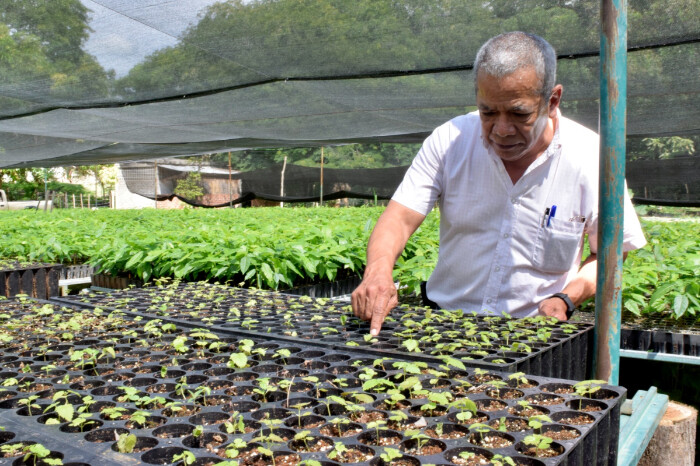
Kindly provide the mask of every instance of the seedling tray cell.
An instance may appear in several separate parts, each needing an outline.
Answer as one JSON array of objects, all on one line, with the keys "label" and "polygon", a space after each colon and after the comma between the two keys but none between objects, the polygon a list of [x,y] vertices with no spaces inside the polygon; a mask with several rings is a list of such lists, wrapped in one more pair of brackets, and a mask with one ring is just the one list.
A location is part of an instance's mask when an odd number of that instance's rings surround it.
[{"label": "seedling tray cell", "polygon": [[99,292],[85,297],[69,297],[57,301],[140,313],[145,318],[173,319],[237,334],[243,332],[262,337],[301,340],[339,350],[355,350],[377,356],[399,357],[409,351],[412,358],[438,363],[446,356],[457,358],[468,366],[554,377],[584,379],[588,371],[588,350],[593,328],[590,324],[568,324],[545,318],[517,319],[496,316],[480,317],[456,311],[435,311],[422,308],[396,308],[379,336],[374,338],[369,335],[369,324],[353,317],[349,306],[325,299],[315,299],[257,290],[243,289],[205,283],[189,283],[106,293]]},{"label": "seedling tray cell", "polygon": [[[191,455],[202,465],[209,459],[223,460],[227,451],[244,465],[256,457],[267,463],[297,464],[310,459],[332,465],[353,455],[359,464],[381,464],[397,451],[413,464],[460,464],[460,452],[475,453],[494,460],[494,455],[510,456],[519,464],[615,464],[620,404],[626,396],[624,388],[608,386],[576,394],[573,380],[516,374],[480,368],[457,368],[407,357],[377,357],[354,348],[350,351],[244,334],[233,336],[228,332],[102,310],[73,309],[25,300],[2,303],[0,385],[8,394],[0,403],[0,423],[17,439],[32,441],[63,455],[64,460],[92,464],[162,464],[181,454]],[[534,433],[532,427],[506,428],[507,432],[474,429],[475,421],[498,428],[502,419],[514,418],[526,422],[534,414],[548,414],[541,431],[566,431],[575,437],[554,439],[555,457],[530,459],[524,452],[523,440]],[[139,452],[118,453],[109,433],[133,435]],[[26,407],[35,411],[19,413]]]}]

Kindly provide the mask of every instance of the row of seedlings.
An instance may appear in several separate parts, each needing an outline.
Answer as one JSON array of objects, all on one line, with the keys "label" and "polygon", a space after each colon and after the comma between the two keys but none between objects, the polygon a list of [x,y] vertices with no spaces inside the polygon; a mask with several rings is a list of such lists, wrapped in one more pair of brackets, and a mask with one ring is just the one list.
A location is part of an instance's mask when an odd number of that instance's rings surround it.
[{"label": "row of seedlings", "polygon": [[353,317],[349,305],[322,298],[299,297],[265,291],[243,289],[201,282],[197,283],[175,283],[168,285],[108,293],[96,292],[90,295],[72,298],[69,302],[139,312],[146,315],[196,322],[207,327],[243,331],[262,336],[271,334],[306,340],[336,348],[353,347],[378,356],[398,357],[407,351],[427,362],[439,362],[441,356],[454,357],[469,366],[571,379],[585,379],[587,374],[587,356],[593,326],[585,323],[564,323],[543,316],[515,320],[506,315],[482,317],[457,311],[402,307],[395,309],[388,318],[379,337],[369,335],[369,324]]}]

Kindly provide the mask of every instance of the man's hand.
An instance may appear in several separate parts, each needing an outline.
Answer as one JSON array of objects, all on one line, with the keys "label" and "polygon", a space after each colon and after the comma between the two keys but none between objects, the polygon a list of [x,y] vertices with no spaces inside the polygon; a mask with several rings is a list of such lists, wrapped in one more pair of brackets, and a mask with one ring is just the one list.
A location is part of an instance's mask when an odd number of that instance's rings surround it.
[{"label": "man's hand", "polygon": [[367,262],[362,283],[352,294],[352,304],[354,315],[362,319],[371,321],[371,334],[377,336],[384,320],[392,308],[398,305],[397,292],[392,277],[392,270],[408,239],[423,221],[425,216],[392,200],[380,217],[370,237],[367,250]]},{"label": "man's hand", "polygon": [[390,274],[388,277],[382,276],[365,276],[361,283],[352,294],[352,306],[355,316],[363,320],[370,320],[370,332],[373,336],[377,336],[386,317],[392,309],[398,305],[398,301],[396,288]]},{"label": "man's hand", "polygon": [[539,303],[538,312],[540,315],[551,316],[556,318],[561,321],[566,321],[567,319],[566,313],[567,307],[566,303],[562,299],[555,297],[543,300]]}]

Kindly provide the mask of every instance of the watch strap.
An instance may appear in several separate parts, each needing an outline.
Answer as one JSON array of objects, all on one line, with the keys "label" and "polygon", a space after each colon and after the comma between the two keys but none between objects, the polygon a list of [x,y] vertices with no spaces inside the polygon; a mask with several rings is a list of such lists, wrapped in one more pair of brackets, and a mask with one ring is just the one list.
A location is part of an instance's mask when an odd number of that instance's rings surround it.
[{"label": "watch strap", "polygon": [[554,293],[551,297],[556,297],[561,299],[566,303],[567,307],[567,308],[566,312],[567,320],[570,319],[576,309],[572,301],[568,295],[560,292],[561,293]]}]

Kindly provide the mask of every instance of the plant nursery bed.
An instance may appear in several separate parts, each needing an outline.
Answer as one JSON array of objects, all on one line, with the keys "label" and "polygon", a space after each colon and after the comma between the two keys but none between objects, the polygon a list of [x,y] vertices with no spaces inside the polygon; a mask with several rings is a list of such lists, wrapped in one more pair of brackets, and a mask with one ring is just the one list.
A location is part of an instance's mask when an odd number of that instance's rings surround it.
[{"label": "plant nursery bed", "polygon": [[59,280],[62,268],[62,264],[51,264],[32,262],[20,262],[16,261],[0,260],[0,297],[13,297],[19,294],[23,294],[34,298],[45,299],[59,294]]},{"label": "plant nursery bed", "polygon": [[[691,356],[700,356],[700,322],[695,316],[684,316],[678,319],[649,315],[640,317],[624,311],[622,320],[620,348],[624,349]],[[584,322],[594,322],[594,315],[589,312],[579,314],[579,319]]]},{"label": "plant nursery bed", "polygon": [[467,366],[580,380],[586,378],[589,342],[592,337],[593,325],[585,323],[570,324],[543,317],[516,319],[504,316],[485,317],[453,311],[408,307],[396,308],[387,319],[379,336],[373,338],[369,333],[369,324],[354,317],[349,305],[326,299],[316,299],[266,291],[236,288],[203,282],[181,283],[105,293],[96,292],[86,296],[62,298],[59,302],[135,312],[146,318],[174,319],[233,333],[244,333],[260,337],[288,339],[292,341],[305,340],[309,343],[347,351],[356,351],[377,356],[398,357],[408,352],[416,360],[437,363],[453,358]]},{"label": "plant nursery bed", "polygon": [[242,465],[273,464],[479,464],[484,462],[527,465],[616,464],[620,406],[627,394],[624,388],[563,379],[535,376],[417,360],[408,351],[396,358],[310,345],[298,338],[294,343],[264,337],[236,336],[210,328],[194,328],[163,319],[136,318],[123,312],[100,309],[78,309],[25,299],[2,301],[0,376],[0,426],[6,427],[0,442],[7,464],[21,464],[24,457],[43,461],[56,456],[74,464],[215,464],[229,459]]}]

